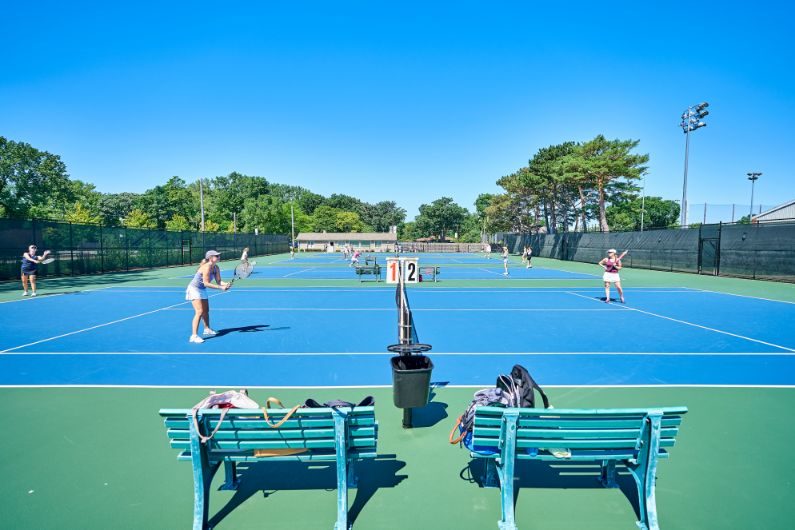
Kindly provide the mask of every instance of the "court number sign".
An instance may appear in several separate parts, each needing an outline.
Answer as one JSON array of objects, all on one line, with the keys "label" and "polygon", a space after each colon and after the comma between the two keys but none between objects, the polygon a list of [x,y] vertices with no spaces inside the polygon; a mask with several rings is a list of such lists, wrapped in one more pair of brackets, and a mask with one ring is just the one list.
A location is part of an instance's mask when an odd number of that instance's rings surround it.
[{"label": "court number sign", "polygon": [[419,280],[419,267],[417,258],[387,258],[387,267],[386,281],[391,284],[398,283],[400,276],[402,276],[405,283],[417,283]]}]

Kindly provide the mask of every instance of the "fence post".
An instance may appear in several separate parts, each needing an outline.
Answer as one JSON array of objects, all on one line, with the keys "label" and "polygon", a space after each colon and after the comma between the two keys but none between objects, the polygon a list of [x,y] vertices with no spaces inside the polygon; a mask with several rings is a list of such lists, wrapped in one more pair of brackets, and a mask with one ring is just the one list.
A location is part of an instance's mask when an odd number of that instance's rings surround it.
[{"label": "fence post", "polygon": [[74,269],[75,265],[74,260],[74,246],[73,235],[72,222],[69,222],[69,237],[70,259],[70,275],[74,275]]},{"label": "fence post", "polygon": [[715,258],[716,266],[715,275],[720,277],[720,265],[721,253],[720,253],[722,237],[722,221],[719,221],[718,231],[718,235],[716,249],[716,260]]},{"label": "fence post", "polygon": [[129,271],[129,236],[128,229],[125,225],[124,229],[125,251],[125,269],[128,273]]},{"label": "fence post", "polygon": [[104,274],[104,240],[102,228],[103,226],[100,221],[99,228],[100,250],[100,272]]}]

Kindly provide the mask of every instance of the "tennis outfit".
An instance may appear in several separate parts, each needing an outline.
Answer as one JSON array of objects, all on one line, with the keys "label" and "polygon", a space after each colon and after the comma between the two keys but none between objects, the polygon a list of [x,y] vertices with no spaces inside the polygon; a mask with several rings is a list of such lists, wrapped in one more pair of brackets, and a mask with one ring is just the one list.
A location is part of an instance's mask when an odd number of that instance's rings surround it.
[{"label": "tennis outfit", "polygon": [[32,260],[25,256],[23,256],[21,266],[21,274],[28,276],[37,275],[38,263],[37,261]]},{"label": "tennis outfit", "polygon": [[191,301],[201,299],[208,299],[207,289],[204,283],[202,272],[198,270],[187,287],[186,292],[186,300]]},{"label": "tennis outfit", "polygon": [[610,260],[612,259],[607,259],[605,263],[605,271],[603,275],[603,282],[614,283],[620,282],[619,269],[617,268],[621,266],[621,259]]}]

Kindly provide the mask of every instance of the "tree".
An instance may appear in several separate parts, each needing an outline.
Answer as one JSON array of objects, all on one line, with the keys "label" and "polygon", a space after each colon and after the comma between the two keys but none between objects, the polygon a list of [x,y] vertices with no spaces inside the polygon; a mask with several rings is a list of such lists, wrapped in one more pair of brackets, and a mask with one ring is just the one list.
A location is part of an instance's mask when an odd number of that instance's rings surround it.
[{"label": "tree", "polygon": [[66,215],[66,220],[72,223],[85,224],[96,224],[102,221],[99,215],[93,214],[89,209],[85,207],[79,202],[77,202]]},{"label": "tree", "polygon": [[156,228],[156,223],[147,213],[140,209],[136,208],[131,211],[125,221],[125,226],[132,228]]},{"label": "tree", "polygon": [[372,227],[375,232],[388,232],[390,227],[398,225],[404,221],[406,217],[406,213],[405,209],[398,207],[395,201],[382,201],[372,205],[363,202],[359,208],[363,211],[358,212],[361,218],[362,222]]},{"label": "tree", "polygon": [[180,215],[187,219],[196,218],[193,197],[184,180],[174,175],[164,185],[160,185],[148,190],[136,200],[136,207],[144,211],[155,223],[157,228],[164,229],[167,221],[176,215]]},{"label": "tree", "polygon": [[398,228],[398,238],[403,241],[412,241],[416,239],[421,236],[417,233],[416,228],[416,222],[407,222],[399,225]]},{"label": "tree", "polygon": [[358,213],[350,211],[338,211],[336,214],[335,227],[338,232],[361,232],[365,230],[366,226],[362,221]]},{"label": "tree", "polygon": [[336,226],[337,214],[340,210],[324,204],[316,209],[312,217],[312,227],[314,232],[332,232],[336,231]]},{"label": "tree", "polygon": [[24,142],[15,142],[0,136],[0,215],[15,217],[29,217],[34,207],[62,206],[61,215],[65,215],[65,208],[70,196],[69,179],[65,165],[58,156],[45,151],[41,151]]},{"label": "tree", "polygon": [[120,226],[124,219],[128,217],[140,195],[134,193],[124,192],[116,194],[101,194],[99,201],[99,213],[102,223],[107,226]]},{"label": "tree", "polygon": [[187,219],[183,215],[175,214],[172,218],[165,222],[165,226],[166,230],[177,231],[186,231],[191,229],[191,225]]},{"label": "tree", "polygon": [[341,210],[353,211],[358,213],[362,204],[362,201],[354,197],[342,194],[332,194],[325,203],[329,207]]},{"label": "tree", "polygon": [[455,203],[452,198],[447,197],[443,197],[434,201],[430,204],[424,204],[419,207],[420,214],[416,219],[416,228],[420,233],[430,235],[437,235],[444,241],[449,230],[457,230],[469,213],[466,209]]},{"label": "tree", "polygon": [[609,232],[609,226],[606,213],[606,191],[612,181],[623,177],[628,180],[639,179],[647,169],[645,165],[649,160],[649,154],[638,155],[629,153],[639,145],[639,140],[614,140],[610,141],[600,134],[590,141],[576,147],[574,154],[569,160],[568,169],[572,172],[582,175],[584,179],[593,182],[597,193],[598,215],[601,231]]}]

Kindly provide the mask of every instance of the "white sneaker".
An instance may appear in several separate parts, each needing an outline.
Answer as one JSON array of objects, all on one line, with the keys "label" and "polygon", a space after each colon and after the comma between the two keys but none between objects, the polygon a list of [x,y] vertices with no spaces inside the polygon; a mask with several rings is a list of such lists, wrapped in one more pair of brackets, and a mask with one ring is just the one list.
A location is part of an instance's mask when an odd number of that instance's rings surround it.
[{"label": "white sneaker", "polygon": [[206,336],[213,336],[217,335],[217,332],[209,328],[205,328],[203,332],[203,335]]},{"label": "white sneaker", "polygon": [[35,291],[31,293],[31,297],[36,297],[37,295],[37,294]]},{"label": "white sneaker", "polygon": [[26,291],[24,291],[22,295],[24,297],[28,296],[28,292]]},{"label": "white sneaker", "polygon": [[192,335],[189,340],[190,343],[203,343],[204,341],[204,339],[203,339],[197,335]]},{"label": "white sneaker", "polygon": [[504,276],[508,276],[510,274],[508,272],[504,272],[503,274]]}]

